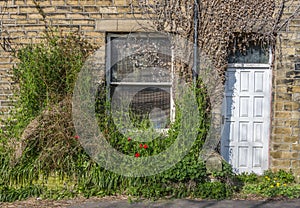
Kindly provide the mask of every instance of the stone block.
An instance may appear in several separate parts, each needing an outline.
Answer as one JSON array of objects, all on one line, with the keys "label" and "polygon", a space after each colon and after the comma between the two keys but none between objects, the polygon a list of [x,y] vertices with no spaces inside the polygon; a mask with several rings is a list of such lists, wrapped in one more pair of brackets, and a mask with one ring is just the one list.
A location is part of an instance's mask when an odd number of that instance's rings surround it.
[{"label": "stone block", "polygon": [[126,0],[114,0],[113,3],[115,6],[127,6],[127,4],[128,4]]},{"label": "stone block", "polygon": [[291,119],[300,119],[300,114],[299,109],[292,111],[292,115]]},{"label": "stone block", "polygon": [[5,100],[1,100],[0,102],[0,106],[5,107],[13,106],[13,101]]},{"label": "stone block", "polygon": [[[11,17],[9,18],[14,19],[27,19],[27,14],[14,14],[9,16]],[[40,18],[39,16],[38,18]]]},{"label": "stone block", "polygon": [[93,38],[92,42],[93,40],[92,44],[93,44],[98,47],[103,47],[101,46],[105,45],[105,38],[99,37],[97,38]]},{"label": "stone block", "polygon": [[285,121],[285,126],[292,127],[299,127],[299,119],[290,119],[292,120]]},{"label": "stone block", "polygon": [[[99,20],[96,20],[96,31],[103,31],[120,32],[124,32],[141,31],[145,31],[145,27],[146,29],[150,24],[150,22],[146,20],[126,19],[103,19]],[[118,17],[118,14],[117,16],[114,17]]]},{"label": "stone block", "polygon": [[277,111],[281,111],[285,108],[283,108],[284,106],[284,102],[276,102],[275,105],[275,109],[273,110]]},{"label": "stone block", "polygon": [[295,128],[294,126],[292,133],[293,136],[297,136],[299,139],[300,133],[300,128]]},{"label": "stone block", "polygon": [[291,160],[291,167],[294,168],[300,168],[300,160]]},{"label": "stone block", "polygon": [[93,25],[89,25],[85,26],[86,25],[82,26],[81,27],[82,32],[83,31],[90,32],[95,30],[95,26]]},{"label": "stone block", "polygon": [[84,20],[77,19],[75,21],[73,18],[72,23],[72,24],[77,25],[95,25],[94,20],[84,19],[86,20],[82,19]]},{"label": "stone block", "polygon": [[50,17],[49,15],[49,18],[54,19],[67,19],[65,18],[69,19],[72,19],[72,17],[70,17],[68,13],[67,15],[64,13],[53,13],[53,15],[52,13]]},{"label": "stone block", "polygon": [[222,171],[222,157],[218,154],[212,154],[207,158],[206,163],[206,168],[208,173],[218,172]]},{"label": "stone block", "polygon": [[300,183],[300,168],[292,168],[292,172],[295,177],[295,179],[296,183]]},{"label": "stone block", "polygon": [[282,156],[282,152],[280,151],[270,151],[270,156],[275,159],[279,159],[283,157],[280,156]]},{"label": "stone block", "polygon": [[300,102],[300,93],[293,93],[292,98],[293,101]]},{"label": "stone block", "polygon": [[102,6],[112,6],[113,4],[113,0],[95,0],[95,5]]},{"label": "stone block", "polygon": [[[19,6],[6,6],[5,9],[2,10],[3,11],[5,11],[5,13],[14,14],[19,13]],[[3,13],[1,11],[1,7],[3,5],[0,5],[0,12]]]},{"label": "stone block", "polygon": [[277,93],[287,93],[287,86],[278,86],[280,87],[276,87],[276,89],[275,89]]},{"label": "stone block", "polygon": [[118,25],[118,20],[116,19],[112,20],[97,20],[96,23],[95,30],[98,31],[117,31]]},{"label": "stone block", "polygon": [[2,56],[4,57],[0,57],[0,63],[10,63],[11,62],[11,58],[6,56]]},{"label": "stone block", "polygon": [[90,13],[96,13],[100,12],[100,10],[98,6],[83,6],[82,9],[83,12]]},{"label": "stone block", "polygon": [[25,37],[25,32],[23,31],[12,31],[14,32],[10,32],[10,37],[13,38],[18,38]]},{"label": "stone block", "polygon": [[122,14],[112,13],[103,13],[101,14],[103,19],[121,19],[119,18],[124,19],[123,15]]},{"label": "stone block", "polygon": [[29,25],[25,25],[23,26],[26,31],[42,31],[46,28],[45,27],[44,25],[31,24],[27,24]]},{"label": "stone block", "polygon": [[277,168],[284,167],[290,167],[291,165],[291,164],[290,160],[281,160],[277,159],[275,160],[276,159],[272,160],[272,165],[275,167],[279,167]]},{"label": "stone block", "polygon": [[38,0],[38,5],[42,7],[49,6],[51,6],[51,1],[49,0],[40,0],[39,2]]},{"label": "stone block", "polygon": [[274,120],[272,123],[273,126],[278,127],[284,127],[285,125],[285,121],[283,120]]},{"label": "stone block", "polygon": [[48,7],[44,7],[43,10],[45,13],[54,13],[56,10],[56,8],[52,6]]},{"label": "stone block", "polygon": [[41,14],[37,13],[33,14],[35,13],[31,14],[28,14],[28,19],[42,19],[43,17]]},{"label": "stone block", "polygon": [[299,141],[299,137],[298,136],[294,136],[286,135],[285,137],[284,135],[283,141],[289,143],[290,144],[295,143]]},{"label": "stone block", "polygon": [[3,69],[10,69],[12,66],[12,64],[10,63],[0,63],[0,68]]},{"label": "stone block", "polygon": [[68,12],[69,11],[71,11],[73,13],[80,13],[84,12],[84,10],[83,6],[69,6]]},{"label": "stone block", "polygon": [[299,159],[299,152],[295,152],[297,151],[293,152],[283,151],[281,155],[281,158],[290,159]]},{"label": "stone block", "polygon": [[26,5],[28,5],[26,3],[28,2],[25,0],[15,0],[14,3],[16,5],[23,5],[21,6]]},{"label": "stone block", "polygon": [[274,132],[274,134],[289,135],[293,134],[292,133],[292,129],[291,128],[281,127],[275,127]]},{"label": "stone block", "polygon": [[291,146],[293,147],[291,149],[294,151],[300,151],[300,144],[298,143],[296,144],[292,144]]},{"label": "stone block", "polygon": [[119,20],[118,23],[118,31],[144,31],[149,25],[149,21],[147,20],[139,20],[133,19],[131,20]]},{"label": "stone block", "polygon": [[292,48],[282,48],[282,54],[285,55],[294,55],[295,53],[295,48],[291,47]]},{"label": "stone block", "polygon": [[[291,101],[292,99],[292,95],[287,93],[276,93],[275,96],[276,101]],[[283,82],[291,82],[292,85],[293,81],[294,80],[286,80]]]},{"label": "stone block", "polygon": [[274,151],[281,150],[287,150],[285,151],[290,150],[290,144],[284,143],[274,143],[271,145],[271,149]]},{"label": "stone block", "polygon": [[68,19],[51,19],[50,21],[52,26],[68,25],[70,25],[72,22],[72,20]]},{"label": "stone block", "polygon": [[85,4],[89,5],[94,3],[93,0],[65,0],[65,4],[68,5],[72,5]]},{"label": "stone block", "polygon": [[64,16],[66,16],[66,18],[75,19],[89,19],[89,14],[87,13],[68,13]]},{"label": "stone block", "polygon": [[292,102],[288,102],[286,103],[285,103],[283,108],[285,112],[286,111],[292,111],[293,107],[292,109]]},{"label": "stone block", "polygon": [[117,8],[115,7],[99,7],[99,13],[104,14],[116,14],[117,12]]},{"label": "stone block", "polygon": [[[82,12],[82,10],[80,11],[81,10],[76,10],[72,11],[71,8],[72,10],[73,6],[65,5],[57,5],[59,6],[55,6],[56,12],[57,13],[64,13],[75,12],[73,13],[78,12]],[[83,8],[79,6],[78,6],[78,8]]]},{"label": "stone block", "polygon": [[90,13],[90,18],[93,19],[97,20],[102,19],[103,19],[103,15],[99,13]]},{"label": "stone block", "polygon": [[[126,6],[122,7],[121,6],[117,8],[119,14],[120,13],[127,14],[132,14],[129,16],[126,17],[128,18],[132,18],[133,10],[131,7]],[[139,17],[135,16],[136,15],[137,15],[141,12],[137,11],[138,9],[139,8],[135,9],[134,8],[134,13],[135,15],[134,16],[138,18],[140,18],[140,15]]]},{"label": "stone block", "polygon": [[34,24],[38,24],[38,19],[29,19],[31,20],[23,19],[18,19],[16,22],[16,24],[20,25],[24,25],[22,26],[29,24],[30,25]]},{"label": "stone block", "polygon": [[84,32],[85,35],[89,37],[97,37],[101,36],[101,32],[95,32],[91,31],[93,32]]}]

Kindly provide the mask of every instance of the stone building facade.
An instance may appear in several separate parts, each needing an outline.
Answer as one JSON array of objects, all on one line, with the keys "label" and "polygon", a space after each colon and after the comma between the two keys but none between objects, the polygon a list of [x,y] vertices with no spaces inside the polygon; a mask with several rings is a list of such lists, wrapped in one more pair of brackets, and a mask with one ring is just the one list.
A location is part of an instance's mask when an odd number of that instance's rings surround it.
[{"label": "stone building facade", "polygon": [[[6,0],[0,2],[0,31],[1,35],[0,72],[0,108],[3,113],[8,112],[11,102],[10,100],[12,79],[11,70],[16,61],[11,54],[10,50],[24,44],[35,43],[43,38],[43,31],[46,25],[50,25],[64,31],[72,31],[77,30],[87,39],[92,43],[100,46],[105,45],[106,32],[126,32],[139,31],[143,27],[149,23],[136,7],[130,4],[130,0],[48,0],[36,1],[36,3],[32,0]],[[279,33],[276,48],[276,53],[273,55],[271,89],[272,97],[270,105],[271,107],[270,136],[268,145],[268,162],[267,167],[274,170],[283,169],[287,170],[291,169],[296,175],[300,175],[300,16],[298,12]],[[300,0],[295,1],[288,1],[283,16],[290,16],[300,6]]]},{"label": "stone building facade", "polygon": [[[300,119],[300,99],[299,95],[300,85],[300,40],[300,17],[298,12],[293,20],[289,21],[286,27],[282,29],[278,35],[278,39],[276,47],[276,53],[274,57],[274,64],[272,68],[273,77],[272,82],[272,100],[271,129],[272,129],[270,141],[270,162],[269,167],[273,169],[292,169],[295,174],[300,175],[300,157],[299,153],[300,147]],[[296,7],[299,7],[300,2],[294,1],[290,8],[286,8],[284,12],[286,16],[292,15],[292,11],[295,11]]]}]

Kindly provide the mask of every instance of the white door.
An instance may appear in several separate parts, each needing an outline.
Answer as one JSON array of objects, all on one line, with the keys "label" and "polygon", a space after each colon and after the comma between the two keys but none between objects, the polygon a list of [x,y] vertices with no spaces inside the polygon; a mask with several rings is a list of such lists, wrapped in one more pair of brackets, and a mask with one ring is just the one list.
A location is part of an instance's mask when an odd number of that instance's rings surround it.
[{"label": "white door", "polygon": [[258,174],[262,174],[264,170],[268,169],[268,153],[269,145],[270,123],[270,100],[271,96],[270,89],[270,80],[271,72],[268,64],[231,64],[227,71],[227,78],[225,90],[225,98],[226,104],[224,110],[224,127],[221,144],[221,154],[233,167],[234,171],[238,173],[245,172],[253,172]]}]

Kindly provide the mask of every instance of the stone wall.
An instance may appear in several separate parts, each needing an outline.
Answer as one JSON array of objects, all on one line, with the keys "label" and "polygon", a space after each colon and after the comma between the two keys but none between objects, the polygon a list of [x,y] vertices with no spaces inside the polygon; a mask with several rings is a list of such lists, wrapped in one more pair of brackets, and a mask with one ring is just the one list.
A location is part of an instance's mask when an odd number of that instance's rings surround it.
[{"label": "stone wall", "polygon": [[[45,0],[37,1],[38,5],[32,0],[4,0],[0,2],[0,22],[1,42],[0,55],[0,111],[5,113],[9,110],[12,85],[11,69],[16,60],[12,57],[11,49],[17,48],[25,44],[34,43],[41,40],[46,26],[50,26],[57,27],[66,32],[77,30],[92,43],[101,46],[105,43],[105,32],[124,32],[141,30],[149,24],[134,6],[129,6],[129,0]],[[273,169],[292,169],[296,174],[300,175],[300,124],[299,120],[300,118],[300,16],[298,15],[294,20],[290,21],[284,29],[278,35],[278,42],[276,48],[275,60],[273,68],[272,119],[270,146],[270,162],[269,166]],[[286,8],[283,16],[289,16],[300,4],[299,0],[294,1],[287,1],[292,2],[291,6]]]},{"label": "stone wall", "polygon": [[[272,117],[272,131],[270,145],[270,167],[274,170],[282,169],[287,170],[291,169],[297,176],[300,175],[300,104],[300,15],[298,13],[293,20],[289,21],[286,27],[284,27],[278,35],[278,38],[276,47],[275,60],[273,70]],[[293,14],[293,11],[300,5],[300,1],[288,1],[283,16],[285,18]]]},{"label": "stone wall", "polygon": [[11,49],[16,49],[26,44],[34,43],[40,41],[44,36],[44,32],[47,27],[59,28],[59,30],[64,32],[75,31],[79,31],[81,35],[92,43],[100,47],[105,44],[105,32],[126,32],[143,30],[143,27],[146,26],[148,21],[144,20],[135,6],[129,6],[129,0],[40,0],[36,1],[37,5],[33,0],[4,0],[0,2],[0,26],[1,38],[0,42],[2,47],[0,49],[0,112],[7,113],[11,104],[10,98],[12,94],[12,82],[11,69],[16,61],[11,53]]}]

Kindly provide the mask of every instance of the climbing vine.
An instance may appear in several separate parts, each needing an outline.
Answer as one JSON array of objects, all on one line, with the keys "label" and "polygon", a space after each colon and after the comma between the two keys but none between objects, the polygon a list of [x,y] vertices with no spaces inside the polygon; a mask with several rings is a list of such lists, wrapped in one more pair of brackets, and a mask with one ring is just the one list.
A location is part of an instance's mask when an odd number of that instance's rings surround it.
[{"label": "climbing vine", "polygon": [[[214,63],[216,71],[220,74],[220,78],[224,79],[224,72],[226,68],[228,53],[232,50],[237,50],[245,51],[246,47],[252,42],[255,44],[274,46],[276,41],[276,35],[295,15],[300,10],[300,6],[294,9],[291,15],[283,18],[283,13],[284,9],[292,5],[293,1],[282,0],[278,1],[274,0],[219,0],[202,0],[197,2],[189,0],[140,0],[137,6],[151,19],[156,30],[161,31],[175,33],[187,38],[192,42],[194,37],[195,6],[197,6],[198,45],[201,50],[210,56]],[[239,40],[235,47],[232,47],[235,41]]]},{"label": "climbing vine", "polygon": [[[237,51],[243,54],[247,52],[247,48],[251,45],[258,45],[267,50],[271,47],[274,53],[278,32],[287,25],[300,10],[300,6],[293,1],[283,0],[199,0],[192,1],[188,0],[142,0],[138,2],[138,8],[151,19],[155,30],[165,32],[178,34],[192,42],[196,39],[197,44],[202,53],[208,55],[213,64],[210,74],[214,74],[211,79],[203,82],[214,85],[212,89],[209,93],[212,112],[211,127],[204,146],[204,151],[210,152],[215,150],[220,141],[222,126],[222,113],[221,111],[223,99],[225,78],[225,72],[227,67],[229,54],[233,54]],[[193,73],[191,67],[185,67],[185,73],[189,74]],[[284,11],[288,8],[290,12],[285,16]],[[193,58],[193,54],[190,54],[190,58]],[[134,0],[131,4],[134,5]]]}]

